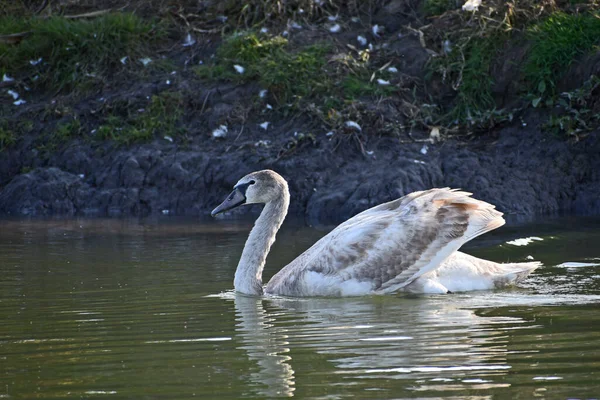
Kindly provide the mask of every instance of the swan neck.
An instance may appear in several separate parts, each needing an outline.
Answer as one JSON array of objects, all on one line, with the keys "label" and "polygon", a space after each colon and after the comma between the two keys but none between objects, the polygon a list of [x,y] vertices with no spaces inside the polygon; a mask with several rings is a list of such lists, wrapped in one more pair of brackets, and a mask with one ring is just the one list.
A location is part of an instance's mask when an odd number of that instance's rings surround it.
[{"label": "swan neck", "polygon": [[234,282],[234,287],[236,291],[251,295],[263,295],[262,280],[262,275],[266,259],[272,245],[275,241],[276,234],[280,227],[287,213],[289,204],[289,193],[286,188],[283,194],[276,200],[266,203],[252,230],[251,231],[244,247],[236,272]]}]

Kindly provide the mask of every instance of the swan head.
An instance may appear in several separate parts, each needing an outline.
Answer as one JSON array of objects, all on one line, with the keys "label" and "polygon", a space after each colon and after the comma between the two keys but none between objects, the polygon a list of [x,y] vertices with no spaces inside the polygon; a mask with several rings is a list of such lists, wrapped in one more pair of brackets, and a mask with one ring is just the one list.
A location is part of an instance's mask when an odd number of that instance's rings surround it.
[{"label": "swan head", "polygon": [[237,182],[229,196],[218,206],[210,214],[214,216],[242,205],[248,204],[269,203],[280,199],[289,196],[287,183],[283,177],[271,170],[261,170],[246,175]]}]

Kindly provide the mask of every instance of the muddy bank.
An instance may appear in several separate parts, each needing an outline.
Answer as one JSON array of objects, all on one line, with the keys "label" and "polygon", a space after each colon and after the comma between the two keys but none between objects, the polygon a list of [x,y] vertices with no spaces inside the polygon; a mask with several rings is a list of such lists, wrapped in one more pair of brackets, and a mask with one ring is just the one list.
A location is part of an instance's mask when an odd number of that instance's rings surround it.
[{"label": "muddy bank", "polygon": [[[523,71],[533,46],[531,37],[522,35],[539,21],[514,20],[524,25],[509,37],[471,47],[467,32],[480,39],[485,38],[477,21],[490,18],[482,13],[466,14],[457,6],[434,15],[423,11],[427,1],[377,1],[374,10],[318,7],[309,17],[295,9],[273,20],[267,30],[238,36],[219,34],[242,28],[220,13],[228,12],[209,2],[217,18],[205,21],[206,11],[188,3],[190,15],[172,8],[157,13],[170,21],[187,21],[159,39],[134,47],[139,37],[132,37],[132,50],[123,50],[96,69],[91,56],[89,70],[67,86],[35,88],[34,74],[52,73],[51,60],[19,75],[18,68],[0,84],[6,94],[0,100],[0,215],[41,216],[122,216],[173,215],[207,216],[243,174],[266,167],[278,171],[289,181],[292,194],[291,213],[312,224],[340,222],[369,207],[414,191],[445,186],[467,190],[508,214],[528,215],[564,212],[586,214],[600,214],[600,116],[600,59],[597,54],[580,51],[558,83],[546,78],[532,90]],[[491,28],[504,26],[505,2],[498,2]],[[57,8],[55,12],[91,12],[83,6],[75,10]],[[430,141],[430,131],[438,129],[442,135]],[[290,66],[307,68],[291,73],[282,68]],[[80,60],[73,58],[73,71],[79,73]],[[469,62],[483,54],[486,63]],[[225,125],[226,135],[214,134]],[[85,82],[92,90],[78,90]]]},{"label": "muddy bank", "polygon": [[523,119],[527,125],[502,128],[494,137],[463,142],[450,140],[435,144],[424,142],[406,144],[390,137],[372,139],[363,144],[365,152],[352,142],[352,137],[344,134],[328,137],[324,134],[299,145],[291,155],[278,158],[280,146],[258,147],[250,131],[246,140],[239,138],[232,150],[233,138],[223,140],[209,139],[183,147],[164,140],[105,153],[88,143],[76,142],[53,156],[46,165],[7,179],[11,171],[20,170],[23,165],[35,165],[36,153],[29,149],[4,153],[0,163],[3,178],[8,181],[0,190],[0,214],[36,216],[59,215],[69,216],[82,215],[135,216],[158,214],[205,216],[220,202],[239,178],[250,171],[266,168],[277,170],[289,181],[292,194],[291,214],[302,216],[311,224],[339,222],[369,207],[416,190],[445,186],[460,188],[473,192],[477,197],[495,204],[505,213],[524,215],[564,211],[591,214],[600,213],[600,142],[595,134],[578,143],[569,143],[541,133],[533,116]]}]

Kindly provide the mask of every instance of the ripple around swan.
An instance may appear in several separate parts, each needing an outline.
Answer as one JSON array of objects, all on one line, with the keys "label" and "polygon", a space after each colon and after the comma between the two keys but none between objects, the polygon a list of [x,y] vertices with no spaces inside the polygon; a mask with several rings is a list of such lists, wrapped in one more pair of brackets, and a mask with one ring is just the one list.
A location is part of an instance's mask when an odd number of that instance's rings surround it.
[{"label": "ripple around swan", "polygon": [[[570,263],[593,263],[600,229],[566,234],[552,233],[553,240],[536,241],[534,246],[505,246],[506,237],[472,251],[480,256],[508,253],[510,259],[524,259],[533,248],[544,266],[519,289],[445,296],[396,296],[338,299],[251,298],[228,291],[244,235],[232,228],[220,234],[211,227],[203,230],[169,225],[162,234],[160,224],[144,228],[136,224],[93,228],[92,221],[79,231],[76,224],[61,225],[53,220],[49,227],[14,223],[12,232],[0,231],[0,398],[267,398],[295,396],[301,398],[433,398],[480,399],[521,397],[592,398],[600,392],[600,313],[600,265],[574,266]],[[276,250],[268,269],[283,264],[323,233],[295,231],[281,233],[292,245]]]}]

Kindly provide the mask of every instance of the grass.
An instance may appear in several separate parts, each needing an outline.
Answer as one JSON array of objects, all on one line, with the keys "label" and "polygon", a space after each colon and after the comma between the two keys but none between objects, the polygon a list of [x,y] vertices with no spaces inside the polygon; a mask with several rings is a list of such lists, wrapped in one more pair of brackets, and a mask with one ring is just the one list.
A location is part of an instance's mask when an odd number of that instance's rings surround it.
[{"label": "grass", "polygon": [[148,107],[141,112],[133,111],[137,114],[121,116],[114,114],[109,114],[102,125],[98,129],[96,133],[96,138],[103,140],[111,140],[120,145],[127,145],[138,142],[149,141],[157,135],[170,136],[176,136],[182,131],[178,126],[179,120],[182,116],[184,107],[183,100],[180,94],[176,92],[163,92],[158,95],[152,96]]},{"label": "grass", "polygon": [[161,134],[161,135],[174,136],[180,132],[176,125],[182,115],[184,106],[182,96],[177,92],[162,92],[161,94],[152,96],[148,109],[133,119],[133,125],[141,131],[146,132],[150,135]]},{"label": "grass", "polygon": [[450,54],[444,58],[434,58],[429,68],[438,72],[450,80],[452,85],[456,92],[455,98],[450,110],[446,110],[446,115],[440,118],[446,123],[471,124],[475,121],[489,114],[496,107],[491,91],[493,80],[490,73],[492,63],[497,52],[501,36],[492,38],[482,37],[473,37],[461,45],[455,46]]},{"label": "grass", "polygon": [[16,123],[12,123],[9,119],[0,118],[0,152],[7,148],[14,146],[20,138],[30,133],[33,129],[34,123],[30,120],[24,119]]},{"label": "grass", "polygon": [[457,4],[456,0],[425,0],[423,3],[423,11],[426,16],[433,16],[440,15],[450,10],[457,8]]},{"label": "grass", "polygon": [[186,16],[180,15],[187,23],[193,23],[200,20],[198,27],[205,29],[212,28],[216,31],[260,28],[266,26],[272,27],[276,26],[283,28],[291,19],[303,25],[313,23],[320,20],[325,16],[331,14],[343,14],[355,16],[372,13],[382,8],[390,1],[378,0],[344,1],[338,0],[319,1],[315,0],[295,0],[291,1],[271,0],[248,0],[244,1],[224,1],[214,2],[212,7],[207,7],[199,14],[194,7],[189,10],[195,14],[188,20]]},{"label": "grass", "polygon": [[0,152],[4,150],[4,149],[13,145],[16,143],[16,138],[15,134],[11,131],[3,127],[0,127]]},{"label": "grass", "polygon": [[[36,149],[42,152],[43,156],[47,157],[52,153],[53,153],[60,147],[74,139],[81,136],[84,131],[80,121],[75,117],[70,115],[67,117],[69,121],[61,121],[57,123],[53,130],[49,130],[44,134],[37,137],[36,144]],[[25,126],[21,126],[22,133],[26,133],[28,128]]]},{"label": "grass", "polygon": [[[374,68],[368,52],[362,51],[342,52],[328,44],[316,43],[292,48],[286,39],[280,36],[261,35],[251,32],[245,32],[226,39],[217,52],[214,63],[198,67],[196,72],[200,78],[212,80],[219,79],[240,83],[257,82],[269,92],[269,97],[273,98],[280,111],[286,116],[291,112],[303,112],[321,121],[332,129],[338,128],[347,119],[359,119],[356,110],[357,101],[366,97],[382,96],[392,94],[398,89],[394,84],[380,85],[375,78],[393,79],[394,74],[384,70]],[[241,74],[235,71],[235,65],[242,66],[245,71]]]},{"label": "grass", "polygon": [[562,114],[558,115],[551,115],[549,119],[544,125],[544,129],[559,137],[563,137],[572,138],[578,140],[594,130],[600,125],[600,102],[598,94],[600,91],[600,78],[593,75],[590,79],[585,82],[581,87],[573,91],[561,93],[557,101],[560,110],[562,110]]},{"label": "grass", "polygon": [[[295,98],[308,97],[312,95],[326,92],[329,88],[331,83],[329,79],[324,79],[324,69],[327,63],[326,55],[330,46],[318,44],[304,47],[294,52],[289,50],[287,40],[281,36],[263,37],[253,33],[235,34],[225,41],[218,50],[215,64],[201,66],[196,69],[196,73],[202,78],[229,80],[242,83],[252,81],[257,81],[274,96],[279,104],[285,103]],[[234,65],[242,66],[245,70],[242,74],[236,72]]]},{"label": "grass", "polygon": [[[196,73],[203,79],[222,79],[239,83],[258,82],[261,87],[268,90],[270,100],[274,100],[277,110],[285,117],[298,113],[303,113],[317,123],[322,123],[330,129],[342,129],[345,121],[350,120],[367,125],[380,122],[380,116],[366,110],[365,102],[377,101],[379,97],[392,95],[399,90],[395,83],[398,75],[385,70],[388,60],[384,58],[372,60],[368,51],[348,50],[348,48],[337,48],[329,44],[315,43],[302,46],[290,46],[287,40],[280,36],[261,35],[251,32],[245,32],[226,39],[217,52],[214,63],[196,68]],[[242,74],[235,71],[235,65],[243,66],[244,70]],[[380,85],[377,79],[389,80],[389,85]],[[261,108],[265,105],[256,105]]]},{"label": "grass", "polygon": [[[364,2],[251,0],[247,2],[216,2],[200,16],[181,12],[179,18],[201,30],[225,35],[214,57],[205,65],[193,68],[199,77],[210,80],[223,80],[268,90],[268,102],[286,117],[299,112],[313,113],[330,129],[341,128],[346,120],[358,121],[369,132],[383,132],[376,123],[393,126],[399,123],[380,111],[393,106],[406,117],[406,125],[428,128],[442,124],[451,132],[480,130],[487,122],[512,117],[522,106],[514,97],[526,93],[539,100],[550,98],[556,106],[563,95],[557,95],[557,82],[570,65],[600,44],[600,20],[597,13],[568,14],[552,11],[563,7],[566,12],[575,12],[575,8],[560,4],[550,7],[531,0],[510,4],[496,0],[487,1],[478,13],[463,13],[459,9],[465,0],[425,0],[419,3],[424,14],[435,18],[421,19],[424,46],[438,53],[429,65],[443,77],[427,88],[418,75],[409,78],[403,71],[388,74],[387,65],[401,67],[400,55],[385,49],[397,35],[389,31],[375,42],[372,51],[345,47],[346,38],[323,43],[304,44],[298,40],[290,44],[285,37],[257,32],[265,26],[271,32],[280,32],[290,20],[300,23],[306,29],[289,32],[298,39],[313,21],[320,30],[329,15],[338,15],[344,28],[355,29],[348,19],[353,16],[363,17],[390,4],[382,0],[369,0]],[[0,45],[0,74],[6,72],[28,86],[49,90],[85,90],[109,80],[115,75],[143,69],[138,61],[148,55],[156,39],[163,37],[163,25],[125,13],[113,13],[94,19],[36,18],[4,17],[0,10],[0,34],[27,31],[32,33],[18,45]],[[95,139],[110,140],[123,145],[150,140],[158,135],[177,137],[181,131],[184,102],[178,94],[162,92],[143,105],[127,103],[123,109],[115,106],[108,112],[104,109]],[[494,80],[491,71],[498,71],[505,57],[516,43],[522,61],[524,36],[531,45],[518,83],[522,83],[522,93],[511,83],[505,104],[516,105],[512,110],[498,110],[492,91]],[[556,117],[548,126],[558,132],[580,135],[598,124],[597,109],[591,106],[570,105],[569,111]],[[51,121],[62,120],[46,137],[66,141],[97,125],[98,114],[93,121],[73,119],[72,114],[52,115]],[[18,138],[24,135],[15,125],[0,131],[0,147],[10,146]],[[167,71],[178,69],[153,55],[152,68]],[[264,108],[264,101],[239,99],[243,106]],[[194,55],[207,60],[204,48]],[[378,84],[377,78],[391,81],[389,86]],[[235,65],[245,67],[243,75],[235,71]],[[232,30],[254,29],[231,35]],[[40,60],[39,64],[31,65],[30,60]],[[120,60],[128,56],[125,66]],[[584,9],[599,9],[594,5]]]},{"label": "grass", "polygon": [[528,91],[538,98],[556,95],[556,84],[563,74],[577,58],[591,51],[600,44],[600,13],[593,14],[589,13],[572,15],[561,12],[556,12],[531,27],[528,32],[532,45],[525,67],[524,78]]},{"label": "grass", "polygon": [[101,140],[110,140],[115,142],[120,145],[127,145],[138,142],[145,142],[151,140],[153,136],[150,131],[140,129],[125,122],[117,117],[110,116],[103,125],[98,128],[96,135],[97,138]]},{"label": "grass", "polygon": [[354,75],[356,74],[349,74],[343,78],[341,86],[344,97],[347,100],[351,100],[359,98],[363,96],[383,96],[391,94],[394,90],[394,87],[380,85],[375,82],[371,81],[370,77],[366,74]]},{"label": "grass", "polygon": [[[460,127],[489,126],[499,121],[510,120],[511,111],[498,110],[492,92],[494,81],[491,73],[492,67],[506,42],[512,40],[515,44],[522,37],[519,32],[526,32],[525,36],[530,45],[520,77],[524,100],[530,100],[534,107],[543,104],[554,105],[558,101],[557,90],[557,83],[572,64],[585,55],[599,48],[600,42],[600,12],[587,12],[579,14],[567,14],[561,11],[556,11],[534,19],[527,20],[527,25],[515,30],[503,22],[490,24],[488,20],[481,20],[478,24],[471,26],[472,32],[451,37],[452,51],[444,57],[436,57],[431,60],[429,68],[442,76],[446,84],[450,84],[455,92],[452,104],[446,107],[438,117],[440,123],[449,126],[456,124]],[[581,123],[569,124],[570,120],[579,121],[587,120],[573,111],[569,117],[556,118],[549,123],[552,129],[573,132],[580,128]],[[424,3],[432,7],[441,5],[437,0]]]},{"label": "grass", "polygon": [[[164,33],[159,24],[143,20],[135,15],[126,13],[111,13],[91,20],[69,19],[58,17],[44,18],[40,17],[32,18],[0,17],[0,34],[8,34],[27,31],[32,32],[18,45],[0,44],[0,74],[7,73],[11,76],[27,77],[32,85],[58,90],[75,88],[82,90],[106,78],[108,73],[116,74],[125,70],[146,53],[150,44]],[[122,57],[129,57],[126,64],[121,63]]]},{"label": "grass", "polygon": [[494,100],[491,94],[491,89],[493,82],[490,72],[491,65],[497,48],[495,40],[484,38],[479,38],[471,41],[466,49],[469,55],[466,59],[462,71],[462,80],[458,88],[457,101],[452,114],[453,120],[469,121],[478,116],[485,110],[493,109],[495,105]]},{"label": "grass", "polygon": [[73,119],[73,120],[62,124],[58,124],[54,132],[53,137],[56,141],[61,142],[66,142],[76,137],[81,135],[82,129],[79,119]]}]

